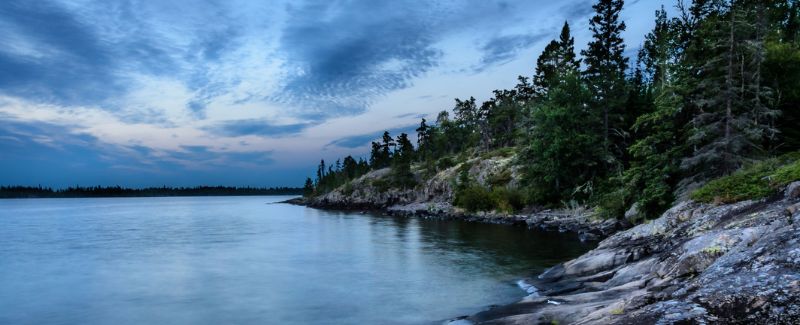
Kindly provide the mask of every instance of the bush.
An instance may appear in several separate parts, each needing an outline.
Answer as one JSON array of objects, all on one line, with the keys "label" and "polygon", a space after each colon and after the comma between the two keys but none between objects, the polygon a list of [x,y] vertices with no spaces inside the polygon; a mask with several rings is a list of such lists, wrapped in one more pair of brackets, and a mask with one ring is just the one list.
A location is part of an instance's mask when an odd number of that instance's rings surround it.
[{"label": "bush", "polygon": [[483,211],[490,211],[494,209],[495,203],[492,197],[492,193],[483,187],[475,185],[471,185],[457,191],[455,197],[454,204],[470,212]]},{"label": "bush", "polygon": [[449,168],[455,166],[455,164],[454,160],[450,157],[443,157],[437,161],[436,166],[438,170],[444,170]]},{"label": "bush", "polygon": [[388,190],[391,186],[390,182],[388,180],[384,179],[375,179],[371,181],[372,185],[373,186],[374,186],[378,192],[384,192]]},{"label": "bush", "polygon": [[512,174],[510,169],[505,169],[500,172],[495,174],[493,174],[489,177],[488,181],[491,185],[496,187],[503,186],[507,185],[511,180],[512,178]]},{"label": "bush", "polygon": [[525,205],[525,198],[521,191],[514,189],[508,189],[504,187],[497,187],[492,190],[491,195],[495,208],[506,213],[513,213],[522,210]]},{"label": "bush", "polygon": [[627,206],[623,189],[620,189],[609,191],[595,199],[597,215],[603,219],[609,219],[622,218],[626,212]]},{"label": "bush", "polygon": [[719,203],[730,203],[750,199],[760,199],[775,194],[785,186],[794,181],[800,180],[800,157],[797,152],[783,156],[763,161],[746,167],[730,175],[712,181],[692,193],[691,198],[697,201],[708,203],[714,202]]}]

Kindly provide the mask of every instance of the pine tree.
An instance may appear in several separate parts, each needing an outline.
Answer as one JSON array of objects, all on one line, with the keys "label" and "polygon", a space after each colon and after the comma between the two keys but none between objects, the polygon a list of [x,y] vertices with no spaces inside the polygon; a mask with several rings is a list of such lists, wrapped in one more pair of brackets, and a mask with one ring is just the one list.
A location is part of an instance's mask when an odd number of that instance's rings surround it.
[{"label": "pine tree", "polygon": [[533,92],[537,98],[544,98],[551,87],[563,80],[566,75],[579,70],[581,60],[577,60],[574,47],[574,38],[571,36],[569,24],[565,22],[558,40],[554,40],[549,43],[537,60],[536,72],[533,81]]},{"label": "pine tree", "polygon": [[589,197],[580,193],[575,193],[575,189],[591,183],[595,177],[601,155],[596,124],[596,114],[585,105],[591,96],[577,74],[566,75],[562,83],[551,89],[546,100],[539,104],[532,112],[536,123],[529,136],[530,144],[523,154],[523,159],[529,162],[526,174],[526,180],[532,187],[532,199],[539,203],[555,203],[566,200],[585,200]]},{"label": "pine tree", "polygon": [[724,7],[714,7],[708,10],[698,36],[706,40],[705,52],[708,57],[699,69],[698,82],[692,101],[697,110],[691,124],[691,135],[688,142],[692,145],[692,153],[683,160],[681,166],[689,176],[682,182],[682,189],[688,190],[710,179],[731,173],[761,153],[763,142],[775,134],[772,121],[778,113],[768,106],[770,90],[762,85],[763,47],[764,26],[759,20],[763,13],[763,5],[741,6],[735,1]]},{"label": "pine tree", "polygon": [[656,14],[656,22],[653,31],[646,35],[644,45],[640,53],[643,73],[653,95],[653,110],[638,117],[633,127],[634,132],[640,136],[629,149],[632,159],[630,168],[624,172],[625,191],[628,197],[634,202],[642,216],[649,218],[657,216],[673,202],[675,189],[680,173],[680,159],[685,155],[685,145],[683,145],[682,118],[681,112],[684,102],[686,71],[682,70],[680,54],[684,53],[679,40],[681,32],[679,22],[669,20],[663,7]]},{"label": "pine tree", "polygon": [[599,0],[593,7],[596,13],[590,21],[590,25],[593,36],[593,40],[588,44],[588,49],[581,52],[587,67],[583,74],[593,96],[592,106],[602,112],[602,143],[606,156],[604,160],[609,167],[616,162],[617,157],[621,156],[624,149],[621,145],[617,145],[625,134],[626,123],[623,118],[623,110],[627,95],[625,88],[625,74],[628,64],[628,59],[624,56],[625,46],[621,34],[626,28],[626,24],[618,19],[624,4],[624,0]]},{"label": "pine tree", "polygon": [[311,197],[314,193],[314,184],[311,178],[309,177],[308,177],[305,182],[303,192],[303,196],[306,197]]}]

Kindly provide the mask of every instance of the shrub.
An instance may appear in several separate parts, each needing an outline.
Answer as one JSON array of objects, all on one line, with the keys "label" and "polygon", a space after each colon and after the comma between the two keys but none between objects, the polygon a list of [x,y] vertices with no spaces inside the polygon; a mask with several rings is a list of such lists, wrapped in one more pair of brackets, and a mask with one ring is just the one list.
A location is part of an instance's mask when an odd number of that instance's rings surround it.
[{"label": "shrub", "polygon": [[354,189],[351,182],[348,181],[343,187],[342,192],[345,196],[351,196],[354,191]]},{"label": "shrub", "polygon": [[391,185],[389,181],[385,179],[376,179],[372,181],[372,186],[374,186],[378,192],[383,192],[387,191],[390,187]]},{"label": "shrub", "polygon": [[455,195],[454,204],[470,212],[481,211],[489,211],[494,209],[495,203],[492,197],[492,193],[483,187],[475,185],[470,185],[458,190]]},{"label": "shrub", "polygon": [[455,164],[454,160],[450,157],[444,157],[439,159],[436,163],[436,168],[439,170],[444,170],[449,168],[455,166]]},{"label": "shrub", "polygon": [[611,219],[623,217],[626,211],[626,203],[624,190],[620,188],[616,190],[612,190],[601,195],[595,199],[597,216],[604,219]]},{"label": "shrub", "polygon": [[691,198],[697,201],[708,203],[714,202],[721,203],[730,203],[748,199],[761,199],[777,193],[781,188],[792,182],[800,179],[800,157],[797,152],[780,157],[766,160],[746,167],[730,175],[711,181],[691,194]]},{"label": "shrub", "polygon": [[521,191],[514,189],[508,189],[504,187],[497,187],[492,190],[491,195],[495,208],[506,213],[514,213],[524,208],[525,204],[525,199]]},{"label": "shrub", "polygon": [[501,172],[493,174],[489,177],[488,182],[493,186],[503,186],[507,184],[511,181],[512,175],[511,170],[507,169],[505,169],[501,171]]}]

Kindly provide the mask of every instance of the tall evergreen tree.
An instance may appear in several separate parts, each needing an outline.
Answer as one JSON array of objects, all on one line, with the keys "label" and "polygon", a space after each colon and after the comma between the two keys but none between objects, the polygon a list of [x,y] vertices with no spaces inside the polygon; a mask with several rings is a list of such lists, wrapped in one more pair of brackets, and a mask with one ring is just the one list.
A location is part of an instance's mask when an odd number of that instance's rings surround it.
[{"label": "tall evergreen tree", "polygon": [[533,92],[537,98],[543,98],[551,87],[562,81],[567,74],[580,70],[580,60],[576,59],[576,55],[574,47],[574,38],[571,36],[569,24],[565,22],[558,40],[552,40],[545,48],[537,60],[536,72],[533,81]]},{"label": "tall evergreen tree", "polygon": [[683,182],[682,188],[689,189],[711,178],[729,174],[741,167],[744,163],[760,154],[765,140],[775,134],[772,121],[778,113],[767,105],[770,91],[761,84],[761,71],[763,63],[763,25],[758,21],[763,13],[763,5],[741,6],[737,0],[724,7],[714,7],[708,10],[707,16],[699,30],[698,36],[706,40],[706,63],[699,69],[698,82],[693,102],[697,110],[691,123],[691,135],[688,142],[692,145],[692,153],[681,162],[688,176]]},{"label": "tall evergreen tree", "polygon": [[683,122],[681,113],[684,101],[686,72],[681,65],[681,55],[684,51],[679,40],[681,31],[679,21],[670,21],[663,7],[656,14],[656,20],[654,30],[645,36],[645,42],[640,55],[643,72],[653,95],[653,110],[638,116],[632,130],[639,136],[634,144],[629,148],[632,158],[630,166],[624,173],[625,191],[630,200],[635,202],[638,211],[645,217],[656,217],[674,201],[674,190],[679,178],[680,159],[685,155],[682,127]]},{"label": "tall evergreen tree", "polygon": [[602,131],[603,147],[606,153],[604,160],[609,167],[617,158],[621,156],[624,149],[619,143],[625,134],[627,124],[624,120],[624,109],[627,96],[625,75],[628,65],[628,59],[624,56],[625,46],[621,33],[626,29],[625,23],[619,20],[619,16],[624,4],[624,0],[599,0],[593,7],[595,14],[590,21],[590,28],[593,34],[593,40],[589,43],[588,49],[581,51],[587,68],[584,72],[584,77],[593,96],[592,106],[601,111],[603,129]]},{"label": "tall evergreen tree", "polygon": [[523,154],[524,160],[528,162],[526,181],[531,184],[533,201],[541,203],[556,203],[573,199],[584,201],[589,196],[574,191],[578,187],[591,184],[595,177],[602,148],[598,148],[599,134],[595,123],[597,115],[585,105],[590,98],[588,90],[583,84],[577,74],[566,75],[562,83],[550,90],[546,101],[539,103],[532,113],[536,123],[529,136],[530,144]]},{"label": "tall evergreen tree", "polygon": [[314,184],[310,177],[308,177],[305,182],[303,190],[303,196],[306,197],[311,197],[314,193]]}]

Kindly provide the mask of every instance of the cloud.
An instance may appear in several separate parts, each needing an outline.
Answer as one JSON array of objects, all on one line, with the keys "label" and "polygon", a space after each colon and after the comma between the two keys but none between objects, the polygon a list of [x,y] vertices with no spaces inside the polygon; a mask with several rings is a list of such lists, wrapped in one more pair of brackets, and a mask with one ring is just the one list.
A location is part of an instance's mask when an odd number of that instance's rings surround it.
[{"label": "cloud", "polygon": [[214,178],[220,184],[247,184],[263,186],[267,178],[247,180],[255,175],[264,176],[265,171],[270,169],[274,163],[273,152],[261,150],[247,152],[221,151],[208,146],[182,146],[177,150],[162,150],[139,145],[122,146],[105,143],[95,136],[83,133],[66,126],[43,122],[17,121],[0,115],[0,168],[2,172],[1,185],[16,184],[44,184],[57,186],[84,185],[106,185],[145,186],[165,184],[201,185]]},{"label": "cloud", "polygon": [[83,102],[101,99],[119,91],[121,85],[116,82],[112,67],[113,57],[93,32],[90,26],[84,24],[58,6],[51,3],[39,1],[1,1],[0,6],[0,28],[4,29],[0,37],[0,43],[5,44],[0,51],[0,88],[3,92],[11,94],[72,102]]},{"label": "cloud", "polygon": [[206,130],[215,134],[219,135],[235,137],[252,135],[256,136],[273,137],[280,137],[298,134],[307,128],[316,124],[314,123],[275,124],[265,119],[245,119],[243,120],[226,121],[206,128]]},{"label": "cloud", "polygon": [[[565,5],[558,10],[561,12],[563,12],[567,20],[570,21],[586,18],[594,12],[593,5],[595,1],[589,0],[579,0]],[[627,7],[631,4],[626,4]]]},{"label": "cloud", "polygon": [[418,12],[420,8],[399,2],[380,2],[360,0],[346,3],[325,1],[312,1],[290,9],[288,22],[282,33],[281,48],[292,63],[288,68],[293,72],[284,83],[281,91],[270,99],[280,103],[303,107],[300,115],[310,118],[320,118],[356,114],[364,111],[374,100],[390,91],[408,87],[412,80],[437,65],[440,52],[432,46],[434,39],[428,26]]},{"label": "cloud", "polygon": [[519,52],[532,46],[538,42],[544,40],[549,34],[539,33],[541,34],[524,34],[508,35],[496,37],[486,42],[481,48],[483,55],[478,66],[474,68],[477,73],[489,67],[501,64],[506,63],[516,58]]},{"label": "cloud", "polygon": [[[326,148],[332,146],[347,148],[358,148],[367,145],[383,136],[384,131],[380,131],[378,132],[374,132],[350,136],[337,139],[329,143],[325,146]],[[399,127],[386,130],[394,137],[395,137],[402,133],[408,134],[410,138],[416,138],[416,133],[417,123],[416,124]]]}]

